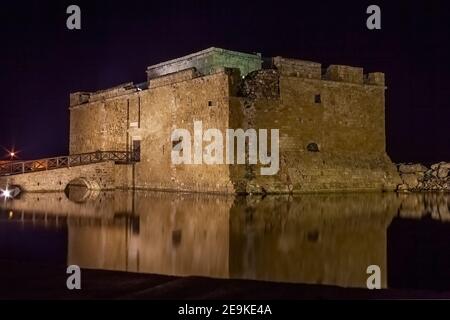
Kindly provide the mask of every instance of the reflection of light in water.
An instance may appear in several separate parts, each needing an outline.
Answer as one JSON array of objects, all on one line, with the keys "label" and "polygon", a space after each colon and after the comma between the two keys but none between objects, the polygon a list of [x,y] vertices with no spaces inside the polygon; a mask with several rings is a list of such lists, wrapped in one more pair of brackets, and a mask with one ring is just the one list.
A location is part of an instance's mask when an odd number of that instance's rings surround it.
[{"label": "reflection of light in water", "polygon": [[9,198],[11,197],[11,193],[9,189],[6,188],[4,191],[3,189],[1,195],[5,198]]},{"label": "reflection of light in water", "polygon": [[75,202],[85,202],[89,200],[95,200],[101,192],[98,190],[93,190],[89,188],[86,182],[82,179],[75,179],[68,184],[64,191],[68,199]]},{"label": "reflection of light in water", "polygon": [[368,265],[377,264],[382,268],[382,285],[386,287],[387,261],[387,228],[394,216],[413,215],[419,217],[423,210],[438,210],[439,217],[446,217],[445,207],[450,203],[450,195],[399,195],[392,193],[362,194],[332,194],[288,196],[246,197],[148,192],[136,192],[135,201],[129,192],[102,192],[82,203],[70,201],[57,195],[39,195],[40,201],[34,201],[37,195],[25,194],[23,199],[14,201],[14,205],[23,211],[26,207],[56,214],[66,210],[68,227],[68,263],[90,268],[119,270],[178,275],[195,275],[224,278],[241,278],[287,282],[318,283],[348,286],[365,287],[367,278],[366,269]]},{"label": "reflection of light in water", "polygon": [[18,197],[21,192],[21,188],[18,186],[9,186],[7,185],[4,190],[0,188],[0,197],[4,199],[5,201],[10,199]]},{"label": "reflection of light in water", "polygon": [[[252,198],[243,198],[197,195],[184,196],[166,193],[137,193],[134,214],[139,217],[139,233],[135,233],[123,223],[79,224],[69,222],[69,262],[91,268],[109,269],[178,275],[196,275],[225,278],[240,278],[277,281],[334,284],[345,286],[365,286],[367,278],[365,271],[369,264],[378,264],[382,268],[385,285],[386,259],[386,229],[400,204],[395,194],[324,195],[320,196],[268,197],[256,201]],[[122,200],[115,203],[124,203],[128,201]],[[133,223],[129,219],[128,226]]]}]

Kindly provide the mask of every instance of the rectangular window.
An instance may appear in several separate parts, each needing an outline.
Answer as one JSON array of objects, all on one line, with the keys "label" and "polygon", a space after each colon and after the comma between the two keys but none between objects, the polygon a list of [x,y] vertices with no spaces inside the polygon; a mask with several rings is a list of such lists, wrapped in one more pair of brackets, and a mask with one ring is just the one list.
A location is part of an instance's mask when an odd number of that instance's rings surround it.
[{"label": "rectangular window", "polygon": [[321,95],[320,94],[316,94],[314,97],[315,104],[316,103],[321,103]]}]

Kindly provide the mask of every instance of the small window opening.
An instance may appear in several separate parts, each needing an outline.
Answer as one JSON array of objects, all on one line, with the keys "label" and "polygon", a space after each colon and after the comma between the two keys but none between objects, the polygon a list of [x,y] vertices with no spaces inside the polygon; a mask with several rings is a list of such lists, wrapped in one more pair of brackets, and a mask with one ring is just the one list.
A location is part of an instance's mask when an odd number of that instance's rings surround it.
[{"label": "small window opening", "polygon": [[217,102],[215,101],[210,101],[212,100],[208,101],[208,107],[213,107],[217,106]]},{"label": "small window opening", "polygon": [[317,144],[313,142],[314,143],[309,143],[307,146],[307,151],[312,152],[319,152],[319,148]]},{"label": "small window opening", "polygon": [[321,95],[320,94],[316,94],[314,97],[315,104],[316,103],[321,103]]}]

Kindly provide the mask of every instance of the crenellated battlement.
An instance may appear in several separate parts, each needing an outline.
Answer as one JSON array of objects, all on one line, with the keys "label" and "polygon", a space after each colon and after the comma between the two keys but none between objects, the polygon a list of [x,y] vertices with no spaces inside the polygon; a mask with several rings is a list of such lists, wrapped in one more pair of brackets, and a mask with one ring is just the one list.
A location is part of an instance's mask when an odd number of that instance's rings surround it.
[{"label": "crenellated battlement", "polygon": [[320,63],[302,60],[286,58],[278,56],[271,59],[270,68],[275,68],[281,75],[288,76],[310,79],[322,80],[365,85],[385,86],[384,74],[380,72],[377,72],[365,74],[363,68],[343,65],[330,65],[324,69]]},{"label": "crenellated battlement", "polygon": [[70,108],[75,106],[92,102],[101,101],[112,98],[133,93],[145,89],[149,86],[147,82],[139,84],[134,84],[132,81],[127,83],[121,84],[110,88],[93,92],[76,92],[70,94]]},{"label": "crenellated battlement", "polygon": [[357,84],[363,84],[364,77],[362,68],[340,65],[330,65],[327,69],[324,76],[324,80],[328,80],[340,82],[345,82]]},{"label": "crenellated battlement", "polygon": [[280,75],[284,76],[362,85],[385,86],[385,78],[383,73],[379,72],[364,74],[363,68],[343,65],[330,65],[324,69],[321,63],[278,56],[266,60],[264,64],[260,54],[250,54],[221,49],[212,47],[208,49],[179,58],[153,65],[147,68],[147,81],[140,84],[129,82],[106,89],[93,92],[76,92],[70,94],[70,107],[76,106],[92,102],[104,100],[134,93],[138,91],[172,84],[214,74],[228,69],[232,69],[239,73],[242,79],[252,72],[264,69],[276,69]]},{"label": "crenellated battlement", "polygon": [[293,76],[312,79],[321,79],[321,64],[314,62],[295,59],[291,59],[278,56],[273,58],[272,59],[272,67],[278,70],[282,75]]}]

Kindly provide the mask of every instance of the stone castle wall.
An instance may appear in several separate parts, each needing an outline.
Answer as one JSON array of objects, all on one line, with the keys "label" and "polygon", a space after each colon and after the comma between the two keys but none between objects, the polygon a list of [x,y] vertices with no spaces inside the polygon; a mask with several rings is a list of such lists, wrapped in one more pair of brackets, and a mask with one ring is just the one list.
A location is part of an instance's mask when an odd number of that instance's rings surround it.
[{"label": "stone castle wall", "polygon": [[[204,75],[196,69],[192,68],[150,79],[148,88],[143,90],[132,89],[130,84],[100,92],[103,98],[97,99],[97,93],[76,93],[71,98],[70,153],[80,153],[101,150],[130,150],[134,140],[141,140],[141,161],[134,166],[134,175],[128,170],[121,182],[122,186],[151,189],[221,192],[292,192],[358,190],[394,190],[400,182],[396,169],[385,152],[384,103],[384,75],[380,73],[363,74],[362,68],[342,66],[331,66],[324,72],[318,63],[276,57],[272,62],[272,69],[252,71],[242,81],[240,69],[215,68],[214,73]],[[189,129],[193,138],[193,121],[203,121],[203,129],[216,128],[224,132],[229,128],[280,129],[280,171],[274,176],[259,176],[259,165],[172,165],[171,160],[172,143],[169,138],[173,129],[180,128]]]},{"label": "stone castle wall", "polygon": [[223,70],[214,74],[182,81],[176,74],[171,75],[175,81],[168,84],[163,83],[144,91],[136,91],[127,95],[120,95],[114,98],[89,103],[72,107],[71,114],[70,153],[81,153],[99,150],[125,150],[130,148],[133,139],[141,140],[141,161],[135,165],[134,184],[136,188],[173,190],[224,192],[234,192],[233,186],[230,180],[228,165],[205,166],[201,165],[172,165],[171,160],[172,143],[170,139],[172,130],[176,128],[188,128],[193,138],[193,120],[202,120],[205,128],[217,128],[224,130],[229,127],[229,109],[228,105],[229,87],[229,75]]},{"label": "stone castle wall", "polygon": [[[385,151],[384,82],[379,82],[375,85],[370,85],[364,82],[363,69],[343,66],[330,66],[325,76],[317,79],[320,65],[301,61],[297,67],[290,58],[285,65],[283,60],[277,60],[278,71],[272,71],[267,77],[267,72],[257,71],[253,78],[259,78],[258,82],[252,79],[243,81],[253,81],[251,90],[246,87],[245,98],[233,98],[233,110],[242,109],[241,126],[260,128],[280,128],[280,172],[275,176],[254,175],[259,171],[260,166],[248,166],[245,173],[236,171],[236,179],[244,180],[243,175],[255,178],[246,180],[247,192],[301,192],[339,190],[394,190],[400,182],[396,169]],[[274,84],[278,80],[279,96],[266,94],[275,92]]]}]

